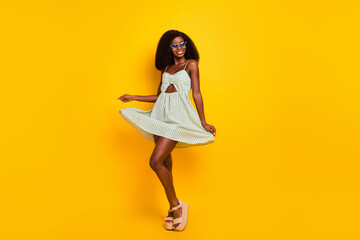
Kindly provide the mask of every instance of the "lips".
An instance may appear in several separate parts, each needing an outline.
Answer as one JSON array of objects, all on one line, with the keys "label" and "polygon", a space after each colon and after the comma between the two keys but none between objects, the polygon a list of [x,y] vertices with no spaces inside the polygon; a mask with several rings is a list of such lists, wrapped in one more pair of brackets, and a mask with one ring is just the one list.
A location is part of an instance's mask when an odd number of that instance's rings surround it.
[{"label": "lips", "polygon": [[182,54],[184,52],[182,51],[177,51],[177,54]]}]

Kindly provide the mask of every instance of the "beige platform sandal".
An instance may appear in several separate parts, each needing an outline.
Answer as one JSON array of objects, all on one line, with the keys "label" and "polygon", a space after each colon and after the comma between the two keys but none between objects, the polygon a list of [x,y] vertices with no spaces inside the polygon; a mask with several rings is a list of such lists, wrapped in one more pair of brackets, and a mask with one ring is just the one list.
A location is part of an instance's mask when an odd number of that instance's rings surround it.
[{"label": "beige platform sandal", "polygon": [[[173,217],[169,216],[168,216],[164,219],[165,221],[165,229],[168,230],[173,230]],[[170,211],[171,210],[167,211],[170,212]]]},{"label": "beige platform sandal", "polygon": [[169,210],[169,212],[172,212],[180,208],[182,209],[182,216],[178,218],[174,218],[173,221],[173,225],[180,223],[176,228],[173,228],[174,231],[183,231],[183,230],[187,224],[188,217],[188,213],[189,205],[183,202],[179,199],[179,205],[174,207]]}]

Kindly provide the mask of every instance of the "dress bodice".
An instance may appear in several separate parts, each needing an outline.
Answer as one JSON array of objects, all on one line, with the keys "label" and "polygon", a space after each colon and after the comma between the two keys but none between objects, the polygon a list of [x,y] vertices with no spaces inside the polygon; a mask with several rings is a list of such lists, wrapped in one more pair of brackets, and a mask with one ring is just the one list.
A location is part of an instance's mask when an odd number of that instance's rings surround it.
[{"label": "dress bodice", "polygon": [[186,71],[185,69],[179,71],[174,74],[170,74],[166,72],[163,73],[162,78],[161,92],[165,92],[167,88],[168,88],[170,84],[173,84],[176,89],[178,93],[184,93],[189,94],[191,87],[191,79],[189,75]]}]

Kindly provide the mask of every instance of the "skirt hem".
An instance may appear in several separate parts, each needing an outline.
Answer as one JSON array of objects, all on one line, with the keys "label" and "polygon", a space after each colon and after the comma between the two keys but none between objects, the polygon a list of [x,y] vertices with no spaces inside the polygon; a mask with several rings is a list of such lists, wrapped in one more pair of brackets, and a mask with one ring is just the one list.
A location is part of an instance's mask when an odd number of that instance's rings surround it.
[{"label": "skirt hem", "polygon": [[[122,117],[138,131],[141,135],[155,143],[155,141],[153,135],[155,135],[167,138],[178,142],[175,147],[176,148],[185,148],[195,146],[199,146],[206,145],[210,144],[214,142],[214,140],[208,140],[201,142],[195,142],[195,143],[173,137],[166,136],[162,133],[158,131],[156,131],[156,129],[149,130],[146,126],[142,126],[142,124],[138,123],[137,122],[130,119],[121,109],[119,112]],[[155,120],[157,119],[152,119]]]}]

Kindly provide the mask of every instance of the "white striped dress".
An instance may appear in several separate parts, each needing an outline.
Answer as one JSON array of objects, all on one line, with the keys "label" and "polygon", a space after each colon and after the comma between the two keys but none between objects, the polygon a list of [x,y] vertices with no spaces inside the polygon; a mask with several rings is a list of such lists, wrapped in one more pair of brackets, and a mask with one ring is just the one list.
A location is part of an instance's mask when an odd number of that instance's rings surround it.
[{"label": "white striped dress", "polygon": [[[174,74],[170,74],[166,72],[167,66],[162,76],[161,92],[158,97],[152,109],[147,111],[130,107],[119,110],[121,116],[143,135],[146,138],[154,142],[155,142],[153,134],[164,137],[177,141],[175,148],[182,148],[209,144],[214,142],[214,138],[213,134],[209,132],[202,126],[198,113],[190,102],[189,95],[191,87],[191,78],[185,69],[190,58],[186,63],[184,68]],[[175,86],[176,92],[166,93],[165,91],[171,83]]]}]

